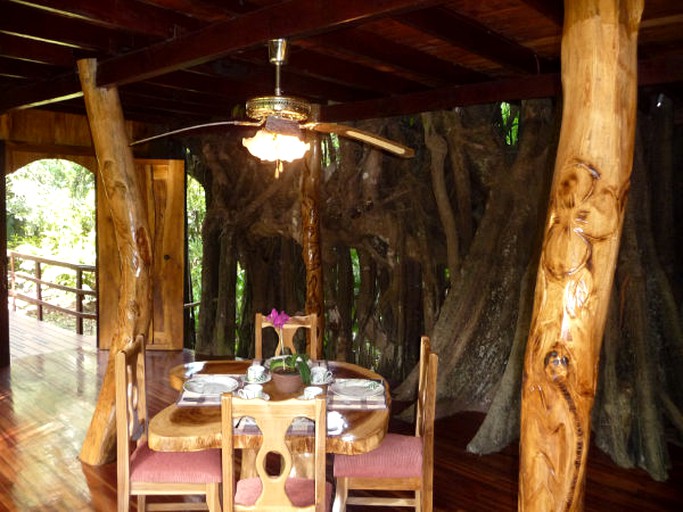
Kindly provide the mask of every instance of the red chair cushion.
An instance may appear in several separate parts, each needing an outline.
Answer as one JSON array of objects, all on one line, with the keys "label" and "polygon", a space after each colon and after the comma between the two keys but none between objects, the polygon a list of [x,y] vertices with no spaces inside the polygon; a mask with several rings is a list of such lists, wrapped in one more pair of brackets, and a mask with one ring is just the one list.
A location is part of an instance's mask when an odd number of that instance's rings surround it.
[{"label": "red chair cushion", "polygon": [[334,455],[334,477],[381,478],[399,478],[422,477],[422,439],[418,437],[388,433],[385,437],[379,447],[369,452],[357,455]]},{"label": "red chair cushion", "polygon": [[[315,481],[312,479],[296,478],[288,478],[285,483],[285,491],[294,506],[299,507],[305,507],[313,504],[315,500]],[[246,506],[250,506],[255,504],[262,491],[262,486],[260,478],[255,477],[239,480],[236,485],[235,503]],[[325,492],[325,510],[330,510],[331,503],[332,489],[332,484],[326,481]]]},{"label": "red chair cushion", "polygon": [[215,449],[193,452],[162,452],[150,450],[147,443],[141,443],[131,455],[130,464],[130,481],[145,482],[170,483],[205,483],[222,481],[221,468],[221,449]]}]

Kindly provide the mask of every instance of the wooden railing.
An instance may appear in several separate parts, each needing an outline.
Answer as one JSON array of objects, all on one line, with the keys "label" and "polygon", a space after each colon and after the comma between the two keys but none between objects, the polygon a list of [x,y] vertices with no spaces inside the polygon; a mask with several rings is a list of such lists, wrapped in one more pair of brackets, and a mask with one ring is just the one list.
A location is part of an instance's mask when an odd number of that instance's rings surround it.
[{"label": "wooden railing", "polygon": [[[68,315],[76,317],[76,331],[79,335],[84,333],[83,323],[84,319],[97,320],[97,314],[84,312],[84,298],[88,296],[96,298],[97,294],[95,289],[84,289],[84,274],[91,273],[94,278],[90,281],[95,282],[96,267],[91,265],[74,264],[16,252],[9,250],[7,254],[8,260],[9,288],[8,293],[12,300],[12,307],[15,312],[17,308],[17,300],[36,305],[37,320],[43,321],[44,317],[44,309],[50,309]],[[60,267],[75,272],[75,287],[43,280],[43,272],[46,266]],[[54,304],[44,299],[45,292],[51,289],[75,294],[75,310]],[[32,273],[18,270],[20,261],[27,262],[33,262]],[[24,292],[33,288],[33,296]]]}]

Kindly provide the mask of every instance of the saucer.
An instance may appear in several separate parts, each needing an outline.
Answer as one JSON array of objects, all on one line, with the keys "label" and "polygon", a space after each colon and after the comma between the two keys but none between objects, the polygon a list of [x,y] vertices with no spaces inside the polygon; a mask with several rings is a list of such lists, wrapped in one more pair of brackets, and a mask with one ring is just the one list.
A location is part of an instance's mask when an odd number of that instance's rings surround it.
[{"label": "saucer", "polygon": [[248,374],[245,374],[242,379],[245,383],[254,384],[263,384],[269,382],[272,378],[270,373],[269,372],[265,372],[260,379],[249,379]]},{"label": "saucer", "polygon": [[271,399],[270,398],[269,394],[265,393],[263,393],[262,396],[253,398],[244,398],[240,396],[239,395],[239,394],[236,395],[237,397],[243,400],[256,400],[260,399],[265,401],[269,401]]},{"label": "saucer", "polygon": [[327,385],[333,382],[334,380],[334,376],[332,375],[328,377],[328,378],[321,382],[313,382],[315,381],[311,380],[311,385],[318,386],[323,385]]}]

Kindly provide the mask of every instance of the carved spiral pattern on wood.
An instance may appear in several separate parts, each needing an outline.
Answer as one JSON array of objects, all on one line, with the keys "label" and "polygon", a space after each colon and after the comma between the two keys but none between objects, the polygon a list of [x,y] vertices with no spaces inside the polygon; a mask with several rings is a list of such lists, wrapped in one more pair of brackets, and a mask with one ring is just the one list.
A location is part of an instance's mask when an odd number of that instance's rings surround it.
[{"label": "carved spiral pattern on wood", "polygon": [[543,264],[546,271],[556,278],[560,279],[573,274],[588,264],[592,253],[592,245],[594,241],[606,239],[617,231],[619,221],[617,196],[610,187],[598,185],[602,174],[593,166],[582,162],[574,162],[565,166],[560,175],[560,184],[550,206],[549,228],[547,233]]}]

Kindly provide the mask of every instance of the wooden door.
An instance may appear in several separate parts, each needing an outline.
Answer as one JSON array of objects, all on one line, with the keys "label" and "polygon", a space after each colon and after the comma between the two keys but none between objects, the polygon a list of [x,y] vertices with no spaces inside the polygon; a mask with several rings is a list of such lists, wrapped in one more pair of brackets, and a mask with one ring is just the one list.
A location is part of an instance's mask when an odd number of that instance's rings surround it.
[{"label": "wooden door", "polygon": [[[147,348],[153,349],[178,350],[183,348],[183,305],[185,222],[184,201],[184,162],[180,160],[136,160],[136,169],[140,172],[148,211],[150,232],[153,237],[153,263],[152,268],[153,314]],[[100,349],[108,349],[115,329],[120,281],[120,260],[110,214],[98,174],[97,200],[98,278],[98,341]]]}]

